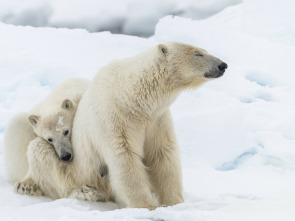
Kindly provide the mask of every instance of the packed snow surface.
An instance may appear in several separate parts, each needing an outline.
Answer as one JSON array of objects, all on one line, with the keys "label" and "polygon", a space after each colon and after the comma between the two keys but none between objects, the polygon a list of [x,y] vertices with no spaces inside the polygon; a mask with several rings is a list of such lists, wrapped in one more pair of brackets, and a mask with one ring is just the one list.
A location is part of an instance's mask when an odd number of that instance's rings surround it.
[{"label": "packed snow surface", "polygon": [[[167,16],[158,22],[154,36],[148,39],[121,35],[115,35],[108,32],[92,33],[80,30],[45,28],[19,27],[0,23],[0,195],[0,207],[1,221],[16,220],[96,220],[211,221],[277,220],[288,221],[295,221],[295,84],[294,63],[295,53],[294,18],[291,12],[295,5],[291,0],[281,4],[273,0],[247,0],[241,4],[227,8],[215,16],[199,21],[177,17]],[[45,197],[37,198],[15,194],[13,190],[13,185],[6,180],[4,164],[3,136],[7,122],[16,113],[29,110],[37,103],[43,100],[50,91],[63,81],[71,77],[82,77],[91,79],[100,68],[112,60],[134,55],[155,45],[169,41],[179,41],[200,47],[227,62],[229,67],[223,77],[210,82],[195,91],[184,92],[171,107],[182,158],[185,202],[176,206],[149,211],[145,209],[119,209],[114,203],[92,203],[69,199],[52,200]]]}]

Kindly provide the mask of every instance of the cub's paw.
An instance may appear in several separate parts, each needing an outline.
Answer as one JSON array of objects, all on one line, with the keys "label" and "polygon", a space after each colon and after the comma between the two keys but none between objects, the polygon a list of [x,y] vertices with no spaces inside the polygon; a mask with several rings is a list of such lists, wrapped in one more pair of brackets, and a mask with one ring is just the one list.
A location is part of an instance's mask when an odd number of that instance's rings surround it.
[{"label": "cub's paw", "polygon": [[101,202],[106,201],[106,198],[104,194],[98,191],[97,190],[97,189],[91,186],[85,185],[80,189],[75,190],[70,194],[70,198],[75,198],[80,200],[91,201],[95,201],[95,202],[99,201]]},{"label": "cub's paw", "polygon": [[34,183],[31,179],[29,179],[27,180],[21,181],[16,183],[14,187],[14,191],[17,193],[22,194],[34,196],[40,196],[44,194],[42,192],[38,185]]}]

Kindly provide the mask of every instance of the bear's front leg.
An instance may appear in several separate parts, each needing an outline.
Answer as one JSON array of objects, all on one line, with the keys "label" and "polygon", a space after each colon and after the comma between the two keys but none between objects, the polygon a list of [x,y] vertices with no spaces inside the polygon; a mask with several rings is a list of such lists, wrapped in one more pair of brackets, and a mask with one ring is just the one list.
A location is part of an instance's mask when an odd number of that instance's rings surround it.
[{"label": "bear's front leg", "polygon": [[94,187],[87,185],[85,185],[80,188],[82,189],[77,189],[72,192],[69,196],[69,198],[73,198],[81,200],[99,202],[103,202],[108,200],[108,198],[104,192],[99,191]]},{"label": "bear's front leg", "polygon": [[28,177],[21,181],[16,183],[14,187],[14,190],[16,193],[29,195],[34,196],[39,196],[43,195],[43,194],[39,186],[35,183],[31,177]]},{"label": "bear's front leg", "polygon": [[152,196],[151,189],[146,169],[142,161],[143,145],[143,140],[144,134],[139,134],[138,131],[133,130],[131,138],[129,133],[124,132],[114,135],[113,138],[117,138],[111,143],[110,148],[107,148],[106,160],[109,168],[110,182],[116,201],[123,207],[156,209],[156,204]]},{"label": "bear's front leg", "polygon": [[146,137],[144,148],[145,154],[145,164],[148,168],[149,176],[151,180],[154,190],[159,199],[160,206],[169,206],[181,203],[183,202],[183,198],[182,175],[181,167],[180,158],[176,137],[174,131],[173,124],[170,112],[171,111],[167,111],[155,122],[148,127]]},{"label": "bear's front leg", "polygon": [[[51,145],[41,138],[38,137],[32,140],[28,146],[27,157],[28,155],[29,170],[27,175],[25,176],[29,178],[24,180],[31,180],[38,184],[39,188],[41,189],[43,194],[50,197],[55,199],[65,197],[65,194],[61,194],[63,189],[68,189],[63,186],[62,178],[69,180],[69,176],[65,175],[65,169],[61,170],[63,164],[58,158],[54,149]],[[62,180],[58,183],[57,180]],[[61,173],[57,172],[61,171]]]}]

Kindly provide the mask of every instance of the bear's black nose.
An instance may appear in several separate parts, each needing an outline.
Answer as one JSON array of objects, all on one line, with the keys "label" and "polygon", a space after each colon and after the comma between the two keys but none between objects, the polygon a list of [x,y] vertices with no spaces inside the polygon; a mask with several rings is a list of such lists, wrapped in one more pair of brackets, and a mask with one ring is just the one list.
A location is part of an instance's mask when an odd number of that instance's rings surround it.
[{"label": "bear's black nose", "polygon": [[68,161],[72,158],[71,153],[65,153],[62,157],[61,155],[61,159],[64,161]]},{"label": "bear's black nose", "polygon": [[222,72],[226,71],[224,70],[227,69],[227,67],[228,67],[226,63],[222,62],[224,63],[221,63],[218,67],[218,69]]}]

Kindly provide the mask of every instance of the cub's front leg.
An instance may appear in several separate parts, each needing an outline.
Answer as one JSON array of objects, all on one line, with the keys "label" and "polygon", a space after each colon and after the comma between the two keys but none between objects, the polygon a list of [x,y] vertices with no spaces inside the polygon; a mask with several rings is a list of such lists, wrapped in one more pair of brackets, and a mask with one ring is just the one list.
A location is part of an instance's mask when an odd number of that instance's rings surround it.
[{"label": "cub's front leg", "polygon": [[[46,195],[52,198],[58,198],[55,191],[50,191],[56,194],[55,195],[47,194],[46,189],[48,188],[44,188],[44,184],[48,184],[46,186],[47,187],[54,181],[54,177],[52,175],[54,171],[57,166],[58,160],[53,147],[41,138],[37,137],[31,141],[28,145],[27,150],[28,168],[28,172],[23,180],[17,182],[14,187],[15,192],[21,194],[25,194],[29,195],[34,196]],[[46,182],[49,180],[51,181],[48,183]],[[51,189],[54,190],[54,188]]]},{"label": "cub's front leg", "polygon": [[94,187],[86,185],[83,185],[83,180],[79,180],[78,174],[75,165],[71,162],[65,162],[59,159],[53,147],[44,140],[38,137],[31,141],[28,147],[28,153],[27,151],[29,166],[29,171],[26,177],[29,177],[17,183],[15,187],[17,192],[20,193],[32,195],[45,195],[54,199],[70,197],[68,198],[75,198],[80,200],[97,201],[105,201],[109,200],[109,193],[106,188],[98,186]]},{"label": "cub's front leg", "polygon": [[44,195],[40,188],[38,184],[35,183],[31,177],[28,177],[23,180],[16,183],[14,187],[14,190],[16,193],[29,195],[34,196],[39,196]]},{"label": "cub's front leg", "polygon": [[146,137],[144,148],[145,152],[145,163],[148,168],[149,176],[153,185],[153,189],[159,198],[159,202],[161,206],[168,206],[178,204],[183,202],[183,198],[182,175],[180,156],[176,138],[174,131],[173,124],[171,116],[170,111],[167,111],[155,122],[148,127]]},{"label": "cub's front leg", "polygon": [[67,196],[69,190],[73,189],[73,178],[71,175],[71,167],[59,159],[55,151],[54,147],[40,137],[37,137],[29,143],[28,148],[27,154],[29,166],[29,170],[25,180],[20,182],[21,186],[25,184],[32,183],[34,182],[42,192],[45,195],[49,197],[54,199],[63,198]]}]

